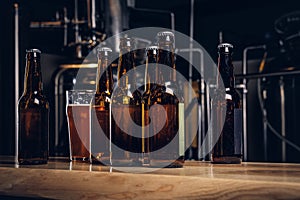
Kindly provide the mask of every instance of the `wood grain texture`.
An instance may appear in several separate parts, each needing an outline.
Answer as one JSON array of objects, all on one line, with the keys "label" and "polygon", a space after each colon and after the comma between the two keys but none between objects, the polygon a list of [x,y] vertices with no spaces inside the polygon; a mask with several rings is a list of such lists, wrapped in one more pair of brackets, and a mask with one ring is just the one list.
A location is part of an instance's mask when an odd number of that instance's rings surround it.
[{"label": "wood grain texture", "polygon": [[244,163],[241,165],[212,165],[208,163],[194,162],[187,162],[184,168],[180,169],[161,169],[151,173],[143,174],[139,174],[116,172],[111,172],[108,167],[78,163],[72,164],[60,162],[51,162],[47,165],[41,166],[28,166],[24,168],[16,168],[6,165],[0,165],[0,195],[4,195],[58,199],[300,199],[300,165],[293,164]]}]

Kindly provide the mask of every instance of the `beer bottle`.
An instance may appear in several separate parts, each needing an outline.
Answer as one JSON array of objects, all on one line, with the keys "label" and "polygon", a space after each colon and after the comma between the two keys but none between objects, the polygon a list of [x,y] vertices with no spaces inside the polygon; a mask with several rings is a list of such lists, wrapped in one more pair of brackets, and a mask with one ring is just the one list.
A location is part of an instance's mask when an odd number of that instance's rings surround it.
[{"label": "beer bottle", "polygon": [[134,40],[130,38],[120,38],[120,54],[118,63],[117,82],[117,86],[114,90],[112,100],[112,135],[111,139],[112,145],[112,165],[121,165],[125,166],[140,165],[142,161],[140,161],[142,150],[141,143],[142,145],[141,133],[140,129],[141,125],[141,92],[137,89],[136,84],[134,57],[134,51],[131,50],[134,46]]},{"label": "beer bottle", "polygon": [[149,116],[149,110],[151,103],[150,99],[151,95],[151,89],[153,85],[154,84],[150,81],[154,82],[155,80],[155,73],[157,58],[157,50],[158,50],[157,46],[150,46],[146,48],[146,55],[145,76],[145,87],[144,92],[142,95],[141,107],[142,111],[142,153],[143,153],[142,157],[142,161],[144,166],[148,166],[149,165],[150,153],[150,149],[149,130],[150,119]]},{"label": "beer bottle", "polygon": [[[216,115],[216,117],[212,117],[217,121],[217,126],[212,127],[214,128],[213,134],[216,135],[220,134],[219,138],[215,138],[217,141],[214,147],[211,155],[211,159],[212,163],[227,163],[232,164],[237,163],[241,163],[242,157],[242,151],[241,153],[242,145],[241,141],[242,133],[242,115],[241,102],[239,94],[235,89],[235,85],[234,68],[232,62],[232,55],[233,45],[227,43],[223,43],[218,45],[218,75],[216,92],[216,96],[212,103],[212,115]],[[223,80],[225,91],[222,89],[221,84],[222,79]],[[218,123],[220,122],[225,122],[222,124]]]},{"label": "beer bottle", "polygon": [[96,92],[91,104],[91,148],[92,162],[107,165],[111,165],[111,146],[110,142],[111,134],[111,122],[110,118],[111,104],[111,97],[113,86],[113,82],[111,64],[111,56],[112,50],[107,47],[102,47],[98,49],[98,64],[96,82]]},{"label": "beer bottle", "polygon": [[37,49],[31,49],[26,51],[26,64],[24,84],[24,90],[22,95],[19,100],[18,105],[18,145],[17,158],[19,164],[46,164],[48,160],[48,152],[49,144],[48,146],[49,136],[49,104],[47,98],[43,94],[43,87],[41,70],[40,57],[41,51]]},{"label": "beer bottle", "polygon": [[[184,111],[183,98],[179,90],[179,88],[176,82],[175,57],[174,52],[175,44],[175,38],[172,32],[165,31],[157,33],[158,45],[157,63],[155,73],[155,84],[152,85],[150,99],[151,102],[149,114],[151,117],[149,145],[150,147],[150,166],[157,167],[182,167],[184,162]],[[164,66],[168,66],[168,70],[164,70]]]}]

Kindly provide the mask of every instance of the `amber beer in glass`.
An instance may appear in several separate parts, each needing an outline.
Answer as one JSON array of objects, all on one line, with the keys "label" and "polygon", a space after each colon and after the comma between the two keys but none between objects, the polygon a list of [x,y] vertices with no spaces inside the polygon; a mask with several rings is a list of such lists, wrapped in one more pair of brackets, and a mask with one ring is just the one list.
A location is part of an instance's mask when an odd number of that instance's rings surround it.
[{"label": "amber beer in glass", "polygon": [[70,160],[77,161],[90,162],[90,129],[89,131],[90,123],[90,102],[94,94],[94,90],[67,90],[66,93],[67,101],[66,110],[68,125],[69,136],[70,148]]}]

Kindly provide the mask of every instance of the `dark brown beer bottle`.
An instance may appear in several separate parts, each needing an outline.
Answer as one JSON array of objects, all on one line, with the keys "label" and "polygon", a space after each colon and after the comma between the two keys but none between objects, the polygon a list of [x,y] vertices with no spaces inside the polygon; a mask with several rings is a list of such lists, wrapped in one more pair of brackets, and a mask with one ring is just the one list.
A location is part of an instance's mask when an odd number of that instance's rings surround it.
[{"label": "dark brown beer bottle", "polygon": [[[150,99],[151,102],[149,114],[151,117],[149,145],[150,149],[150,166],[155,167],[182,167],[184,162],[184,108],[183,99],[179,92],[179,88],[176,82],[175,57],[174,53],[175,43],[175,38],[172,32],[165,31],[157,33],[158,45],[158,50],[157,63],[155,71],[155,84],[152,85]],[[168,70],[164,70],[164,66],[168,66]]]},{"label": "dark brown beer bottle", "polygon": [[[234,68],[232,62],[232,55],[233,45],[227,43],[223,43],[218,46],[218,51],[219,55],[218,60],[218,76],[216,92],[216,97],[212,103],[212,114],[217,116],[214,117],[217,121],[218,126],[212,127],[215,131],[212,133],[216,135],[220,134],[219,138],[215,138],[217,141],[213,149],[211,157],[211,161],[214,163],[227,163],[232,164],[237,163],[241,163],[242,157],[242,137],[242,115],[241,102],[239,94],[235,89],[235,85]],[[224,84],[224,89],[222,89],[221,84],[222,80]],[[224,122],[224,124],[219,124],[219,122]]]},{"label": "dark brown beer bottle", "polygon": [[113,86],[113,82],[111,64],[111,56],[112,50],[107,47],[102,47],[98,49],[98,64],[96,82],[96,92],[91,104],[91,148],[92,162],[107,165],[111,165],[111,145],[110,141],[111,135],[111,122],[110,118],[111,104],[111,97]]},{"label": "dark brown beer bottle", "polygon": [[17,158],[19,164],[46,164],[48,160],[48,152],[49,144],[48,146],[49,136],[49,104],[47,98],[43,94],[43,87],[41,70],[40,57],[41,52],[37,49],[31,49],[26,51],[26,64],[24,86],[24,90],[22,95],[19,100],[18,105],[18,145]]},{"label": "dark brown beer bottle", "polygon": [[112,100],[112,135],[111,139],[112,145],[112,165],[123,165],[127,166],[138,165],[142,165],[140,160],[142,151],[142,140],[140,128],[142,124],[141,115],[141,92],[137,90],[136,83],[134,57],[134,51],[131,49],[134,48],[134,40],[130,38],[120,38],[120,53],[118,65],[118,70],[117,85],[114,90]]},{"label": "dark brown beer bottle", "polygon": [[156,69],[157,58],[158,48],[157,46],[150,46],[146,48],[146,55],[145,76],[145,87],[144,91],[142,95],[141,107],[142,111],[142,154],[142,161],[144,166],[148,166],[150,161],[150,149],[149,126],[150,122],[149,113],[149,109],[151,105],[151,89],[155,80],[155,73],[153,73]]}]

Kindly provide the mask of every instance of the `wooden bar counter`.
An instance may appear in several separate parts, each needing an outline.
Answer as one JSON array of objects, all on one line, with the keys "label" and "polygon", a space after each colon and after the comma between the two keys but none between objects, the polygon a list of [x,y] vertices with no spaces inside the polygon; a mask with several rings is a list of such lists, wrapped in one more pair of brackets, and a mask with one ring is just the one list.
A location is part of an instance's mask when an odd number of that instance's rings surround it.
[{"label": "wooden bar counter", "polygon": [[213,165],[207,162],[202,162],[186,161],[184,168],[174,169],[155,169],[154,171],[145,173],[142,168],[130,168],[131,172],[128,173],[122,172],[121,167],[116,170],[106,166],[94,165],[83,163],[52,160],[46,165],[17,166],[13,164],[4,163],[0,164],[0,199],[11,197],[29,197],[35,199],[39,199],[43,198],[48,199],[300,199],[300,164],[253,163],[243,163],[239,165]]}]

